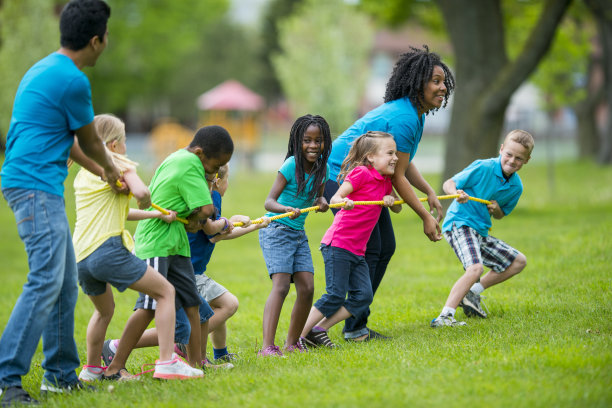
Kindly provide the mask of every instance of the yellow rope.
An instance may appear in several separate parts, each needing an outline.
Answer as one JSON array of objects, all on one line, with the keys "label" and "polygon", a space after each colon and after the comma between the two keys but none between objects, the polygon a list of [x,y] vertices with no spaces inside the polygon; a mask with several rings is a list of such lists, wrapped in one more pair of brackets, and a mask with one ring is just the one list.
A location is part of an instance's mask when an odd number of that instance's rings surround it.
[{"label": "yellow rope", "polygon": [[[170,213],[165,209],[153,203],[150,205],[155,209],[161,212],[162,214],[167,215]],[[184,224],[188,224],[188,221],[185,219],[178,217],[176,217],[176,220]]]},{"label": "yellow rope", "polygon": [[[381,201],[354,201],[354,205],[383,205],[385,201],[379,200]],[[288,217],[294,213],[292,212],[288,212],[286,213],[277,215],[269,218],[271,221],[276,220],[282,218]],[[437,196],[438,200],[453,199],[457,198],[460,196],[458,193],[454,195],[449,195]],[[492,202],[478,198],[472,197],[468,197],[468,199],[477,202],[489,205]],[[320,208],[317,206],[311,206],[300,210],[301,213],[311,212]],[[335,208],[342,207],[347,203],[342,202],[341,203],[331,204],[328,206],[331,208]],[[258,218],[260,219],[252,220],[251,224],[259,224],[263,222],[263,218]],[[398,205],[405,204],[405,200],[399,200],[395,201],[393,205]],[[236,222],[232,224],[235,227],[239,227],[245,225],[241,222]],[[422,202],[428,201],[426,197],[418,199]]]}]

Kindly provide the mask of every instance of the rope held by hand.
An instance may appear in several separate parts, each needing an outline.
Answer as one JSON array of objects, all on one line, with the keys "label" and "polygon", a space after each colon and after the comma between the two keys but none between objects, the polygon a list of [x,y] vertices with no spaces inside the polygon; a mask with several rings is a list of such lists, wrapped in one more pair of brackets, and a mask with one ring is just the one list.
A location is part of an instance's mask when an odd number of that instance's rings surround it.
[{"label": "rope held by hand", "polygon": [[[354,201],[354,205],[383,205],[385,201],[379,200],[381,201]],[[271,221],[276,220],[282,218],[288,217],[294,213],[292,212],[288,212],[286,213],[277,215],[269,218]],[[453,194],[455,195],[449,195],[437,196],[438,200],[454,199],[459,197],[459,194]],[[491,204],[490,201],[474,197],[468,197],[468,199],[477,202],[485,204]],[[300,209],[301,213],[315,211],[320,208],[316,206]],[[337,208],[345,206],[345,202],[340,202],[342,203],[330,204],[328,208]],[[405,204],[405,200],[399,200],[395,201],[393,205],[398,205]],[[259,224],[263,222],[262,217],[251,222],[253,224]],[[236,222],[232,224],[236,227],[244,225],[242,222]],[[424,202],[428,200],[424,197],[419,199],[419,201]]]}]

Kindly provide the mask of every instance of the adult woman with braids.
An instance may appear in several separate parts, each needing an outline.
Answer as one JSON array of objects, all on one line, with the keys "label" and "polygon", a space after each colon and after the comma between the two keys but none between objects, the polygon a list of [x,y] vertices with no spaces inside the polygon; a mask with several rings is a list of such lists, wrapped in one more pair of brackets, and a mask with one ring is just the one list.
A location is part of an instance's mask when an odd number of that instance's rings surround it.
[{"label": "adult woman with braids", "polygon": [[[385,103],[370,111],[357,121],[334,141],[328,161],[330,168],[330,178],[325,185],[325,196],[328,202],[340,186],[336,181],[342,163],[349,151],[352,143],[356,138],[368,131],[380,131],[392,134],[397,145],[398,160],[393,178],[393,185],[398,194],[422,219],[425,234],[431,241],[435,242],[441,239],[439,222],[442,216],[442,208],[434,190],[422,176],[412,161],[414,157],[421,139],[426,115],[446,106],[455,84],[452,74],[436,53],[430,52],[426,45],[421,49],[411,47],[409,52],[401,54],[386,85]],[[368,265],[374,295],[385,273],[388,264],[395,250],[395,239],[388,208],[383,208],[378,222],[368,242],[365,257]],[[366,327],[369,311],[360,319],[350,318],[346,320],[343,332],[346,341],[365,341],[388,338]],[[427,211],[417,198],[412,186],[427,195],[427,199],[431,212]]]}]

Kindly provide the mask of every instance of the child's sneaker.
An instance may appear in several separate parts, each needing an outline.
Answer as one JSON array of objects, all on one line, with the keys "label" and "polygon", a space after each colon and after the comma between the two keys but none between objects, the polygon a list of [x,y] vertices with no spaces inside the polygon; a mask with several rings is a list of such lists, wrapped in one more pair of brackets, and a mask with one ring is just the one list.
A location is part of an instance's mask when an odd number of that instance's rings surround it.
[{"label": "child's sneaker", "polygon": [[285,350],[287,353],[298,352],[308,352],[308,350],[305,343],[305,339],[302,337],[300,337],[297,342],[286,347],[285,346]]},{"label": "child's sneaker", "polygon": [[466,323],[461,321],[457,321],[452,315],[448,314],[449,315],[441,315],[435,319],[431,321],[430,325],[432,328],[436,328],[445,326],[449,326],[453,327],[458,326],[462,326],[466,325]]},{"label": "child's sneaker", "polygon": [[78,377],[82,381],[89,382],[101,380],[105,369],[105,367],[95,366],[84,365]]},{"label": "child's sneaker", "polygon": [[185,359],[187,359],[187,354],[186,345],[181,343],[175,343],[174,348],[174,352],[181,357]]},{"label": "child's sneaker", "polygon": [[200,378],[204,376],[203,370],[192,367],[175,354],[173,354],[173,359],[167,362],[160,362],[160,360],[156,360],[155,365],[155,371],[152,378],[171,380],[169,379],[185,379]]},{"label": "child's sneaker", "polygon": [[263,349],[259,350],[258,355],[260,357],[271,356],[284,357],[279,347],[274,345],[270,345]]},{"label": "child's sneaker", "polygon": [[[485,318],[487,317],[487,313],[483,309],[481,306],[481,295],[475,293],[470,290],[462,300],[460,304],[462,307],[465,315],[469,317],[474,316]],[[482,304],[484,307],[484,302]]]},{"label": "child's sneaker", "polygon": [[104,340],[103,347],[101,357],[103,362],[106,367],[110,366],[111,363],[116,353],[111,350],[110,345],[113,340]]},{"label": "child's sneaker", "polygon": [[226,362],[230,362],[239,358],[237,353],[229,353],[214,359],[215,362],[219,361]]},{"label": "child's sneaker", "polygon": [[336,348],[335,344],[329,339],[327,331],[314,331],[311,329],[309,333],[304,337],[305,342],[307,346],[316,348],[317,347],[322,347],[322,346],[330,348]]},{"label": "child's sneaker", "polygon": [[141,377],[137,375],[134,375],[128,372],[126,368],[122,368],[117,372],[113,374],[109,375],[102,375],[100,379],[104,381],[116,381],[120,382],[127,381],[139,381]]},{"label": "child's sneaker", "polygon": [[214,364],[209,361],[206,357],[202,362],[202,366],[206,368],[207,369],[233,369],[234,365],[233,364],[228,362],[222,363],[218,363]]}]

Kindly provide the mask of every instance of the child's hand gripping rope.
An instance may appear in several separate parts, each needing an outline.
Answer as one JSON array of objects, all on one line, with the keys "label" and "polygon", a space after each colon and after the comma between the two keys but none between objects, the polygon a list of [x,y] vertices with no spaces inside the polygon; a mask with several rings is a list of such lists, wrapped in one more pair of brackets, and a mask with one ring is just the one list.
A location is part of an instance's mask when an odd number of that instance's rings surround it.
[{"label": "child's hand gripping rope", "polygon": [[[356,205],[384,205],[384,200],[378,201],[351,201],[352,204],[351,209]],[[488,205],[490,205],[491,201],[480,199],[481,198],[471,197],[466,195],[468,200],[470,200]],[[290,212],[282,214],[270,217],[271,221],[278,219],[292,216],[295,212]],[[461,194],[456,194],[452,195],[444,195],[436,197],[441,200],[460,198]],[[315,211],[319,209],[319,205],[300,209],[300,213]],[[342,203],[330,204],[328,208],[335,208],[344,207],[348,202],[340,202]],[[398,200],[393,203],[393,205],[398,205],[405,204],[405,200]],[[258,219],[252,220],[252,224],[258,224],[262,222],[262,218]],[[233,224],[236,227],[241,227],[243,223],[237,222]],[[418,199],[422,202],[427,201],[427,197]]]}]

